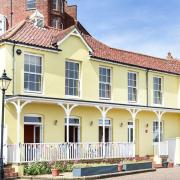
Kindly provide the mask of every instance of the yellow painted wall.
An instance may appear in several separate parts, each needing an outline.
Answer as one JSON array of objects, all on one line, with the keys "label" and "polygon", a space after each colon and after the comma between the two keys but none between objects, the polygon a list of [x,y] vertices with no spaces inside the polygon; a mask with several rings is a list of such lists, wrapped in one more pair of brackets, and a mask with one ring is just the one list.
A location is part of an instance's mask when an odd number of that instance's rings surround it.
[{"label": "yellow painted wall", "polygon": [[[59,106],[55,105],[43,104],[39,104],[33,103],[25,106],[21,114],[21,128],[20,133],[21,137],[21,141],[23,144],[24,133],[24,129],[23,118],[25,114],[35,114],[42,115],[43,119],[43,143],[60,143],[64,142],[64,117],[65,117],[63,109]],[[136,121],[136,154],[142,156],[149,155],[153,155],[153,121],[158,120],[153,112],[143,111],[138,113]],[[72,111],[71,116],[75,116],[80,118],[80,142],[98,142],[99,134],[99,130],[98,121],[101,117],[100,112],[96,108],[92,107],[83,107],[79,106]],[[128,142],[128,121],[131,121],[131,117],[128,111],[124,110],[114,109],[109,111],[107,117],[112,120],[112,142]],[[180,115],[176,114],[168,113],[163,115],[162,119],[163,123],[163,139],[166,140],[170,138],[180,137],[180,130],[179,132],[180,124]],[[12,144],[16,143],[17,128],[17,124],[15,108],[11,105],[8,104],[6,111],[6,124],[8,124],[8,143]],[[53,124],[56,119],[58,122],[56,126]],[[93,125],[91,127],[90,122],[93,121]],[[120,127],[120,123],[124,123],[122,127]],[[148,127],[146,126],[148,123]]]},{"label": "yellow painted wall", "polygon": [[[15,75],[15,94],[20,94],[65,98],[65,61],[68,60],[76,61],[80,62],[81,70],[81,95],[80,99],[87,100],[99,101],[99,66],[104,66],[112,68],[112,98],[109,102],[124,103],[128,103],[127,76],[128,71],[133,71],[138,73],[138,100],[137,104],[142,105],[146,105],[146,71],[135,68],[95,61],[90,59],[88,50],[79,38],[74,36],[71,36],[60,45],[61,52],[56,53],[29,48],[16,46],[15,51],[18,47],[22,50],[22,54],[19,56],[15,54],[16,66]],[[37,114],[42,114],[44,118],[44,142],[64,142],[64,113],[62,109],[53,105],[32,104],[34,105],[27,105],[23,110],[21,117],[21,139],[23,143],[23,115],[28,113]],[[32,94],[24,92],[24,53],[31,53],[41,55],[43,56],[43,81],[44,91],[40,94]],[[180,78],[177,76],[149,71],[149,105],[153,105],[153,84],[152,80],[154,75],[162,76],[163,80],[163,106],[166,107],[180,108],[179,99]],[[137,145],[136,150],[138,155],[151,155],[153,153],[152,138],[152,123],[156,118],[154,113],[150,112],[142,112],[138,114],[136,121],[137,127],[136,137],[138,137],[136,141]],[[100,114],[97,109],[84,107],[73,109],[72,115],[79,116],[82,124],[81,129],[81,138],[82,142],[98,142],[98,118],[100,118]],[[127,141],[127,123],[131,118],[128,112],[124,110],[112,110],[108,113],[108,117],[112,119],[112,123],[113,141]],[[179,115],[169,114],[163,116],[164,124],[164,137],[167,138],[180,136],[180,120]],[[8,139],[9,143],[16,143],[17,124],[15,108],[11,105],[8,104],[6,111],[6,123],[8,126]],[[12,78],[12,65],[13,61],[12,56],[12,45],[6,45],[4,50],[0,46],[0,56],[4,57],[5,62],[8,75]],[[145,125],[149,123],[148,133],[145,133]],[[12,83],[7,93],[12,95]],[[94,121],[92,128],[89,124],[92,119]],[[54,126],[53,121],[58,120],[57,126]],[[123,127],[118,126],[122,121]]]},{"label": "yellow painted wall", "polygon": [[[22,53],[19,57],[15,52],[15,62],[16,67],[15,74],[16,74],[15,81],[15,94],[22,94],[44,96],[63,98],[65,98],[65,61],[68,60],[76,61],[80,63],[81,83],[81,95],[80,99],[99,101],[99,66],[104,66],[108,67],[112,69],[112,97],[110,102],[123,103],[128,103],[127,78],[128,71],[137,72],[138,76],[138,100],[137,104],[142,105],[147,105],[146,94],[146,71],[141,69],[119,65],[112,64],[108,63],[100,62],[90,59],[89,53],[87,48],[79,38],[75,36],[71,36],[63,42],[59,47],[62,51],[55,53],[47,51],[37,50],[30,48],[20,47],[16,46],[15,49],[22,49]],[[24,53],[30,53],[40,55],[43,57],[43,93],[34,94],[24,92]],[[180,78],[177,76],[168,74],[149,71],[149,105],[153,105],[153,76],[159,76],[163,78],[163,104],[162,106],[166,107],[179,108],[180,106],[179,101],[179,90]],[[5,53],[7,65],[8,73],[9,76],[12,77],[12,45],[6,45],[6,50],[1,50],[0,53],[3,54]],[[10,95],[12,90],[9,89]]]}]

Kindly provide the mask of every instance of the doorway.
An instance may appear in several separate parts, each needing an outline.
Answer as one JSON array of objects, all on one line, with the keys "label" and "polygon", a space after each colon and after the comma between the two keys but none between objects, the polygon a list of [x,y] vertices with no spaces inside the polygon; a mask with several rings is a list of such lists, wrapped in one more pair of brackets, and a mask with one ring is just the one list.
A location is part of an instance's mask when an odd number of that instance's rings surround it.
[{"label": "doorway", "polygon": [[[111,120],[107,119],[105,121],[105,142],[111,142],[112,141],[111,132]],[[100,118],[99,123],[99,142],[103,142],[103,122]]]},{"label": "doorway", "polygon": [[131,143],[133,142],[133,122],[128,122],[128,142]]},{"label": "doorway", "polygon": [[[69,142],[71,143],[75,143],[80,142],[80,119],[75,117],[71,117],[70,119],[69,117]],[[67,121],[65,118],[65,142],[67,142]]]},{"label": "doorway", "polygon": [[42,141],[42,117],[33,115],[27,115],[25,116],[24,117],[24,143],[41,143]]}]

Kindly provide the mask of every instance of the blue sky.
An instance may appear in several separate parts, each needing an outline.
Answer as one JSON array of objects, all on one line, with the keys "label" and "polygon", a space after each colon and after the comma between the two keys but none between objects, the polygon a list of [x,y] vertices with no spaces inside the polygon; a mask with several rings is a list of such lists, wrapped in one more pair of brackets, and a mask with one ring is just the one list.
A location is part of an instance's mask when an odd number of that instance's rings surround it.
[{"label": "blue sky", "polygon": [[146,54],[161,57],[166,57],[168,51],[172,52],[172,55],[176,58],[180,58],[180,0],[68,0],[69,4],[78,4],[78,19],[92,35],[101,41],[113,47]]}]

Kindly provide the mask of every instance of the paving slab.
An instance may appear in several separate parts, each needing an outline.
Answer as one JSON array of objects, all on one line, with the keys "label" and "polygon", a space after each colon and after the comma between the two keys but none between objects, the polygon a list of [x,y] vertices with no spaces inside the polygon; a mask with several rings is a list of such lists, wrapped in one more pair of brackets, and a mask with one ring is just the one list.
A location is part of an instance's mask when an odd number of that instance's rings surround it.
[{"label": "paving slab", "polygon": [[157,169],[157,171],[153,172],[149,172],[140,174],[136,174],[124,176],[119,177],[107,178],[107,180],[136,180],[180,180],[180,167],[176,167],[174,168],[165,168]]},{"label": "paving slab", "polygon": [[123,176],[133,174],[149,172],[156,171],[156,169],[147,169],[143,170],[140,170],[125,172],[116,173],[106,174],[90,176],[82,177],[74,177],[72,173],[64,173],[59,176],[55,177],[51,176],[53,175],[48,175],[32,176],[25,176],[19,178],[25,180],[28,180],[26,179],[39,180],[47,180],[45,179],[50,180],[77,180],[96,179],[103,179],[111,177],[112,179],[112,177]]}]

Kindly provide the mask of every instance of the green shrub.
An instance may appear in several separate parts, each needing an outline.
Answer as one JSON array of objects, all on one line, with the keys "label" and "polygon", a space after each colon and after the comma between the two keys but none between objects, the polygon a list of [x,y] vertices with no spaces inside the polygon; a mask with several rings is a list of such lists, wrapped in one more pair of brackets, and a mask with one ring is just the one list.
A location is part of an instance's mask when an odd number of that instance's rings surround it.
[{"label": "green shrub", "polygon": [[70,162],[65,162],[67,161],[61,162],[55,161],[57,162],[52,162],[50,163],[46,162],[42,162],[30,163],[27,165],[25,165],[24,172],[25,175],[36,175],[51,174],[51,169],[55,168],[59,170],[61,172],[59,173],[68,172],[72,172],[74,163]]},{"label": "green shrub", "polygon": [[24,170],[24,174],[27,175],[37,175],[46,174],[50,174],[51,172],[51,165],[50,167],[49,163],[43,162],[40,162],[36,163],[31,163],[25,166]]}]

